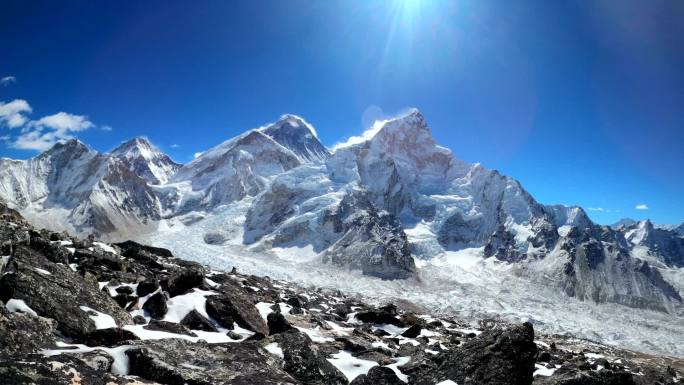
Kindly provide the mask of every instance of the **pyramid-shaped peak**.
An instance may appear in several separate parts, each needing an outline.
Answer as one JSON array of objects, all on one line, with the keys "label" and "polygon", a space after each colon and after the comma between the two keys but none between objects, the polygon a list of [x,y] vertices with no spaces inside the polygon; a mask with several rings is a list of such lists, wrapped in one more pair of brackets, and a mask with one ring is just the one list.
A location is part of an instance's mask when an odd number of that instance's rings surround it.
[{"label": "pyramid-shaped peak", "polygon": [[263,128],[263,130],[267,135],[272,136],[276,134],[276,132],[281,132],[294,135],[305,135],[309,134],[317,138],[317,133],[314,127],[301,117],[293,114],[283,114],[278,121]]},{"label": "pyramid-shaped peak", "polygon": [[78,139],[74,138],[66,140],[57,142],[49,149],[43,153],[51,155],[58,153],[64,152],[66,151],[72,153],[81,153],[90,151],[89,147]]},{"label": "pyramid-shaped peak", "polygon": [[163,155],[159,149],[150,142],[148,138],[144,137],[136,137],[122,143],[117,147],[111,151],[110,155],[117,157],[125,157],[129,158],[136,157],[141,157],[149,159]]},{"label": "pyramid-shaped peak", "polygon": [[322,144],[318,139],[316,131],[313,126],[297,115],[285,114],[276,122],[261,129],[261,132],[274,140],[281,145],[290,150],[302,161],[319,161],[327,158],[330,153]]}]

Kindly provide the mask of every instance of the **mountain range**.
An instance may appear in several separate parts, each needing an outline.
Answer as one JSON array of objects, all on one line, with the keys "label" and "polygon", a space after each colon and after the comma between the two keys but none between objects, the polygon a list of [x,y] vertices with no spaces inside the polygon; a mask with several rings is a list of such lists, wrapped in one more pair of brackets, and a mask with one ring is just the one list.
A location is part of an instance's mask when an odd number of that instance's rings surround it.
[{"label": "mountain range", "polygon": [[[478,248],[483,258],[523,267],[527,272],[523,277],[581,300],[616,303],[632,307],[672,312],[682,308],[680,275],[662,275],[663,269],[679,271],[684,267],[684,225],[665,229],[647,221],[624,220],[612,227],[594,224],[581,207],[539,204],[516,180],[481,165],[465,163],[435,141],[423,115],[415,109],[402,116],[378,123],[373,133],[330,149],[321,144],[313,127],[297,115],[284,115],[277,122],[246,132],[204,152],[188,164],[178,164],[143,137],[130,140],[108,153],[98,153],[76,139],[63,142],[29,160],[0,159],[0,200],[39,226],[113,241],[157,235],[171,222],[202,229],[202,241],[212,245],[227,244],[254,251],[272,252],[283,258],[305,259],[310,258],[385,279],[409,279],[416,276],[422,263],[450,252]],[[230,218],[209,227],[205,225],[228,207]]]}]

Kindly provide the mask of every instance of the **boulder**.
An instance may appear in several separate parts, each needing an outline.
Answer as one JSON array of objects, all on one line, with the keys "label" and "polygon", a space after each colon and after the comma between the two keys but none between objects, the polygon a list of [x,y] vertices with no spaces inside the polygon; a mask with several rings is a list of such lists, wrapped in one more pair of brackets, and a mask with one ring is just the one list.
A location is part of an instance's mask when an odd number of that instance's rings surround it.
[{"label": "boulder", "polygon": [[202,285],[204,281],[204,275],[202,271],[193,269],[185,269],[171,275],[168,279],[167,284],[168,293],[172,297],[179,295],[184,294],[194,288]]},{"label": "boulder", "polygon": [[177,334],[187,335],[192,337],[196,337],[196,334],[191,331],[186,327],[180,324],[172,322],[166,321],[157,320],[153,320],[143,327],[144,329],[156,331],[160,331]]},{"label": "boulder", "polygon": [[36,384],[47,385],[73,385],[77,384],[100,385],[133,385],[152,384],[152,383],[133,378],[127,378],[119,377],[105,371],[95,369],[82,360],[70,355],[63,354],[47,357],[40,355],[22,356],[9,360],[0,360],[0,383],[10,385]]},{"label": "boulder", "polygon": [[206,331],[211,332],[217,332],[216,327],[205,317],[197,311],[193,309],[181,320],[180,324],[190,329]]},{"label": "boulder", "polygon": [[448,379],[462,385],[488,384],[493,385],[528,385],[532,383],[537,348],[534,342],[534,333],[532,325],[525,323],[508,329],[487,330],[477,337],[467,341],[452,351],[444,352],[443,361],[436,369],[423,371],[409,376],[418,385],[431,385]]},{"label": "boulder", "polygon": [[156,319],[162,319],[166,313],[168,309],[167,303],[167,299],[164,293],[160,291],[151,296],[146,300],[142,306],[143,310],[147,312],[151,318]]},{"label": "boulder", "polygon": [[326,354],[320,352],[317,345],[312,343],[311,339],[305,334],[295,329],[275,335],[274,339],[279,345],[283,352],[284,358],[284,362],[283,369],[299,381],[308,384],[335,385],[346,385],[348,382],[345,376],[334,366],[326,359]]},{"label": "boulder", "polygon": [[251,299],[242,289],[233,285],[223,284],[220,295],[207,296],[206,307],[208,315],[218,322],[222,327],[233,330],[233,323],[237,323],[241,327],[263,335],[269,335],[268,327],[259,313]]},{"label": "boulder", "polygon": [[367,374],[356,377],[349,385],[405,385],[405,383],[399,379],[392,369],[385,367],[379,366],[375,366],[369,370]]},{"label": "boulder", "polygon": [[283,316],[281,312],[273,312],[268,314],[267,319],[267,324],[269,331],[271,335],[284,332],[290,330],[292,327],[285,317]]},{"label": "boulder", "polygon": [[356,315],[356,319],[366,323],[379,324],[389,324],[394,325],[399,327],[403,327],[404,323],[399,319],[397,317],[397,310],[395,305],[389,304],[380,308],[364,311],[358,312]]},{"label": "boulder", "polygon": [[155,279],[148,278],[138,284],[136,291],[137,296],[143,297],[156,291],[159,286],[159,282]]},{"label": "boulder", "polygon": [[136,348],[131,349],[126,352],[130,363],[130,373],[150,380],[169,385],[200,384],[222,384],[245,385],[251,384],[272,385],[290,385],[299,384],[296,380],[279,368],[275,357],[258,347],[256,343],[251,342],[210,344],[202,342],[194,343],[177,339],[170,339],[161,341],[147,341]]},{"label": "boulder", "polygon": [[54,320],[23,313],[8,313],[0,301],[0,358],[2,357],[35,352],[43,347],[54,343],[55,339],[55,333],[57,324]]},{"label": "boulder", "polygon": [[415,338],[419,336],[422,330],[422,329],[419,325],[415,324],[409,328],[401,334],[403,337],[410,338]]},{"label": "boulder", "polygon": [[40,316],[52,318],[57,321],[57,329],[67,336],[72,337],[82,336],[97,329],[95,323],[89,313],[80,308],[84,306],[111,316],[118,325],[131,324],[131,318],[110,296],[99,290],[97,286],[86,281],[66,266],[50,262],[41,254],[24,246],[20,246],[15,249],[14,255],[10,257],[0,281],[0,300],[5,302],[10,299],[17,299],[22,300],[34,311]]},{"label": "boulder", "polygon": [[544,385],[619,385],[652,384],[657,384],[658,382],[650,380],[636,382],[634,376],[628,372],[618,371],[602,370],[598,372],[591,371],[583,372],[572,371],[568,373],[558,374],[548,377],[536,377],[535,384]]},{"label": "boulder", "polygon": [[112,347],[124,344],[126,342],[140,339],[137,335],[127,330],[120,328],[108,328],[104,329],[100,329],[90,332],[75,341],[90,346],[99,346]]}]

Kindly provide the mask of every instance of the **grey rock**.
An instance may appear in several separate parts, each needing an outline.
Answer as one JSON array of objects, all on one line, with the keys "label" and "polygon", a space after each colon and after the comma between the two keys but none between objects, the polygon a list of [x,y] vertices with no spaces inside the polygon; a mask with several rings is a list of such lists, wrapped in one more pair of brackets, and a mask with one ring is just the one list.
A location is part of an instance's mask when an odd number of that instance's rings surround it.
[{"label": "grey rock", "polygon": [[220,385],[224,384],[243,385],[253,384],[274,385],[293,385],[299,383],[286,373],[279,369],[274,357],[261,349],[254,343],[247,342],[218,344],[194,343],[176,339],[171,339],[162,341],[148,341],[133,349],[126,352],[129,358],[131,373],[146,379],[170,385]]}]

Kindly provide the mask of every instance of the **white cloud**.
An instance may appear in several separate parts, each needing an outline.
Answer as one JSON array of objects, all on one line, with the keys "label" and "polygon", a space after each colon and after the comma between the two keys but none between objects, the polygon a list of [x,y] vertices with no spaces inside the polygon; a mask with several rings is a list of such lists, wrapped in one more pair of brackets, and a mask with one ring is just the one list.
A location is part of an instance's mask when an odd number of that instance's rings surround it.
[{"label": "white cloud", "polygon": [[196,152],[194,155],[194,157],[195,159],[199,157],[204,153],[202,152]]},{"label": "white cloud", "polygon": [[109,132],[110,130],[111,132],[113,128],[112,127],[107,125],[104,125],[100,127],[101,130]]},{"label": "white cloud", "polygon": [[0,124],[6,125],[10,128],[14,128],[19,127],[26,123],[28,118],[24,115],[33,111],[27,101],[20,99],[16,99],[8,103],[0,102]]},{"label": "white cloud", "polygon": [[15,148],[20,149],[44,151],[52,147],[55,143],[73,138],[72,133],[77,132],[84,131],[96,126],[85,116],[81,115],[76,115],[64,112],[60,112],[28,123],[22,130],[22,134],[17,138],[12,145]]},{"label": "white cloud", "polygon": [[88,129],[94,127],[94,124],[88,120],[86,116],[80,115],[76,115],[64,112],[60,112],[55,114],[44,117],[36,121],[30,122],[30,126],[47,128],[51,128],[57,131],[66,132],[70,131],[74,132],[87,130]]},{"label": "white cloud", "polygon": [[387,121],[383,120],[381,121],[375,121],[373,125],[369,129],[365,131],[359,136],[353,136],[349,137],[346,141],[337,143],[332,147],[332,151],[336,151],[338,149],[365,142],[373,138],[377,134]]},{"label": "white cloud", "polygon": [[171,144],[170,147],[176,149],[174,148],[179,148],[182,147],[178,144]]},{"label": "white cloud", "polygon": [[16,78],[13,76],[6,76],[1,78],[0,79],[0,85],[5,86],[16,82]]},{"label": "white cloud", "polygon": [[648,205],[641,203],[642,204],[637,204],[635,207],[635,209],[640,210],[647,210],[649,209]]},{"label": "white cloud", "polygon": [[602,212],[607,211],[604,208],[600,207],[588,207],[587,209],[590,211],[597,211]]}]

